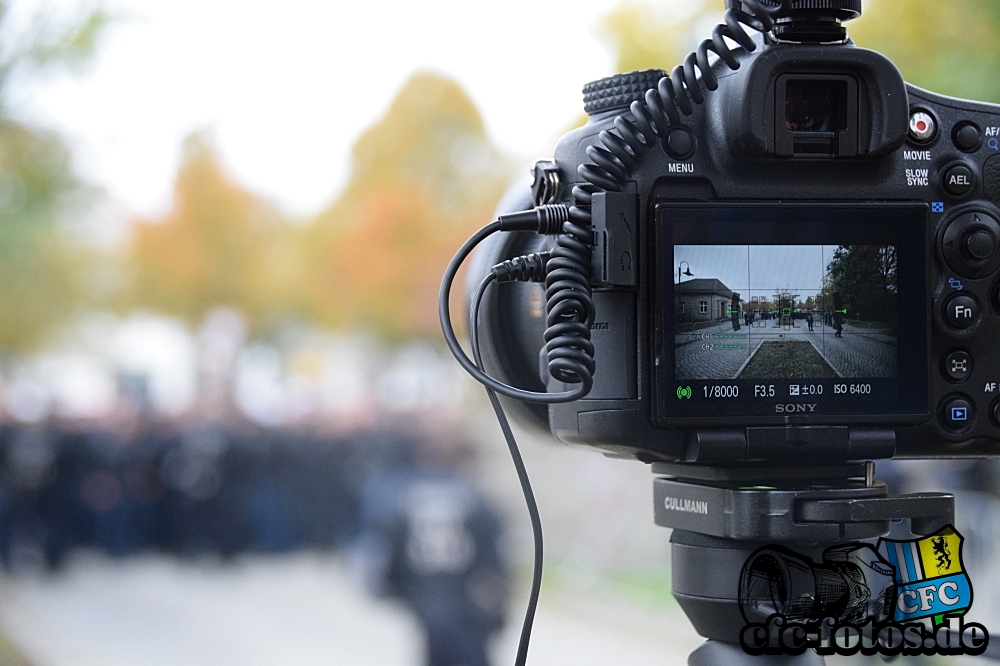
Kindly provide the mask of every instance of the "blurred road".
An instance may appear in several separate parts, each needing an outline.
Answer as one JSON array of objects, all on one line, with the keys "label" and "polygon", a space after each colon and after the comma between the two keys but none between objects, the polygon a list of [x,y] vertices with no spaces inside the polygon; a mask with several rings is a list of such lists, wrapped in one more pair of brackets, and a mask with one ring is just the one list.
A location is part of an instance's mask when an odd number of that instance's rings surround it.
[{"label": "blurred road", "polygon": [[[80,554],[56,577],[0,578],[0,626],[34,666],[246,666],[288,664],[420,666],[422,637],[407,613],[393,603],[371,599],[357,586],[342,558],[335,555],[306,553],[282,557],[247,557],[230,564],[188,562],[154,555],[118,561],[91,554]],[[700,642],[678,611],[670,609],[640,610],[634,603],[610,602],[584,592],[543,592],[531,653],[534,664],[569,663],[579,666],[625,663],[633,666],[683,664],[687,653]],[[496,664],[513,663],[519,617],[495,643]]]}]

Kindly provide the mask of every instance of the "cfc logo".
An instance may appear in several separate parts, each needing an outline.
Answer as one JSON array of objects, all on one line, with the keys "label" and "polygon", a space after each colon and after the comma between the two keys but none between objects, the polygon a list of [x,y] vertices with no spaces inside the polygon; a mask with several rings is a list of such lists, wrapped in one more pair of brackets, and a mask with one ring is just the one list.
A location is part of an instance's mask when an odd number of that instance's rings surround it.
[{"label": "cfc logo", "polygon": [[963,613],[971,607],[973,598],[972,584],[964,569],[962,558],[963,537],[949,525],[933,535],[908,541],[879,540],[877,551],[894,566],[897,595],[894,618],[898,623],[947,614],[951,615]]}]

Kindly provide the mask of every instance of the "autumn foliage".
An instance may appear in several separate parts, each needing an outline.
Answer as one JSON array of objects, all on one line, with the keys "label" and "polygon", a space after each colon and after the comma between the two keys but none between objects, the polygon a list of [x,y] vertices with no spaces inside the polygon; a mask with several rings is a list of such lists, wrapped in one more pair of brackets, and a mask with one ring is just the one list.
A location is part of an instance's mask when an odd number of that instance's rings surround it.
[{"label": "autumn foliage", "polygon": [[189,138],[176,182],[172,209],[163,220],[136,220],[130,249],[131,281],[129,305],[151,308],[197,322],[214,306],[233,306],[244,313],[255,331],[269,331],[291,319],[326,327],[371,332],[388,339],[437,336],[436,300],[440,277],[453,252],[473,230],[487,221],[508,179],[507,167],[487,138],[477,110],[457,84],[436,74],[423,73],[412,76],[382,118],[359,139],[353,151],[351,175],[343,192],[331,206],[304,225],[285,220],[277,209],[233,182],[203,137]]},{"label": "autumn foliage", "polygon": [[286,297],[290,287],[289,227],[275,207],[236,184],[226,173],[218,158],[202,137],[193,135],[185,143],[183,160],[175,183],[173,207],[164,220],[135,220],[129,251],[131,278],[127,298],[127,306],[148,308],[178,316],[196,325],[214,306],[233,306],[242,311],[253,324],[259,327],[274,321],[295,305]]},{"label": "autumn foliage", "polygon": [[[412,76],[380,119],[360,137],[353,149],[350,176],[338,199],[310,220],[289,221],[270,203],[243,188],[228,175],[208,142],[198,135],[188,140],[177,179],[172,210],[161,220],[136,220],[129,252],[128,306],[154,309],[197,324],[215,306],[233,306],[245,314],[253,331],[264,334],[292,321],[334,329],[371,332],[389,340],[439,337],[436,309],[439,281],[448,259],[473,230],[487,222],[512,173],[510,167],[490,141],[475,105],[453,80],[426,71]],[[931,0],[871,0],[863,17],[848,27],[859,43],[888,53],[911,79],[949,93],[998,100],[997,77],[988,76],[1000,59],[1000,5],[992,0],[957,0],[947,3]],[[645,2],[623,2],[604,19],[604,30],[615,51],[619,70],[655,67],[671,70],[706,34],[695,34],[722,11],[717,0],[697,0],[682,7]]]},{"label": "autumn foliage", "polygon": [[311,278],[307,286],[313,318],[324,326],[361,327],[389,338],[404,336],[430,337],[439,335],[436,304],[440,279],[451,256],[471,232],[488,221],[509,177],[506,165],[488,139],[476,108],[457,84],[437,74],[423,73],[410,78],[383,118],[361,137],[354,148],[351,177],[341,197],[306,230],[303,254]]}]

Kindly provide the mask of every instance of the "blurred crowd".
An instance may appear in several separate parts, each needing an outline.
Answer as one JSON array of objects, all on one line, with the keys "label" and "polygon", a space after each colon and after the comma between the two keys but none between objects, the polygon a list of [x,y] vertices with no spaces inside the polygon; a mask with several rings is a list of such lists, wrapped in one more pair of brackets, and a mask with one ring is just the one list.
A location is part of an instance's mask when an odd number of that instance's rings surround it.
[{"label": "blurred crowd", "polygon": [[412,464],[414,441],[392,433],[367,431],[340,438],[290,430],[209,426],[184,432],[163,426],[146,428],[125,438],[110,429],[79,429],[56,422],[0,425],[0,560],[8,570],[33,563],[57,570],[73,547],[91,547],[120,558],[149,548],[185,556],[208,554],[228,558],[243,552],[280,552],[303,547],[334,548],[346,545],[361,532],[361,501],[365,483],[377,470],[402,469]]},{"label": "blurred crowd", "polygon": [[183,429],[169,423],[150,423],[129,429],[75,425],[53,420],[32,424],[0,423],[0,561],[7,573],[60,569],[74,549],[89,548],[117,558],[154,550],[184,557],[209,557],[226,562],[245,552],[278,553],[305,548],[317,550],[347,549],[371,594],[398,599],[413,612],[426,633],[427,664],[431,666],[486,666],[489,636],[503,625],[507,592],[507,571],[501,546],[502,518],[463,470],[473,454],[467,442],[453,433],[369,429],[339,436],[304,429],[215,424]]}]

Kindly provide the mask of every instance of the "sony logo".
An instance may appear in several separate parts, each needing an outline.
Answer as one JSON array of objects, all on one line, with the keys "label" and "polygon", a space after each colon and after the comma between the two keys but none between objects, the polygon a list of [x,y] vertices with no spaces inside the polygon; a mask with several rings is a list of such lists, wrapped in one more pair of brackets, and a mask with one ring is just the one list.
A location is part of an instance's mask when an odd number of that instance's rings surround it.
[{"label": "sony logo", "polygon": [[778,413],[809,413],[814,412],[817,405],[815,404],[798,404],[791,403],[787,404],[779,404],[775,405],[775,411]]}]

